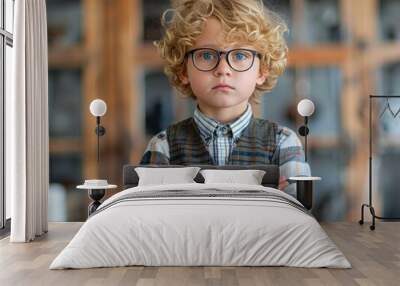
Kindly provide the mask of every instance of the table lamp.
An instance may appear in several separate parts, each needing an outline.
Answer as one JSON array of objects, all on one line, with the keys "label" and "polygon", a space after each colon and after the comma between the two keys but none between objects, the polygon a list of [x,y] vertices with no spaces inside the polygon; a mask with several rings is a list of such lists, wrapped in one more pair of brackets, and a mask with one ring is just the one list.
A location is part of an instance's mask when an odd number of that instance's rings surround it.
[{"label": "table lamp", "polygon": [[[89,216],[96,211],[96,210],[101,204],[100,200],[104,197],[106,189],[109,189],[117,187],[114,185],[109,185],[107,181],[108,180],[93,179],[89,180],[85,180],[84,184],[77,186],[77,189],[81,189],[88,190],[89,197],[92,199],[92,203],[88,207],[88,214]],[[97,163],[99,168],[100,150],[99,152],[100,146],[99,138],[105,134],[106,130],[101,124],[101,117],[104,116],[107,110],[107,105],[103,100],[99,99],[94,99],[90,104],[89,108],[92,115],[96,117],[96,124],[95,133],[97,136]]]},{"label": "table lamp", "polygon": [[[306,209],[310,210],[312,208],[313,200],[313,181],[321,180],[321,177],[305,176],[298,176],[296,177],[290,177],[289,180],[296,182],[296,187],[297,199],[304,205]],[[305,154],[305,161],[307,164],[307,136],[309,133],[308,122],[308,118],[314,113],[315,109],[314,103],[308,99],[303,99],[298,103],[297,108],[299,114],[304,117],[304,125],[300,126],[298,130],[299,134],[305,138],[304,150]]]}]

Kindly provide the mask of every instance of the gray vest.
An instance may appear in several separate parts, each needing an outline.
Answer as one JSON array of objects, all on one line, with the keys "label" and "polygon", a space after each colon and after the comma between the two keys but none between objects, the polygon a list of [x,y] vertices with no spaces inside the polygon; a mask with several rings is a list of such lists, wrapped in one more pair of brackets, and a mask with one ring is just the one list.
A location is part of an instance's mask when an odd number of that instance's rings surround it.
[{"label": "gray vest", "polygon": [[[279,164],[279,154],[277,154],[277,124],[266,120],[252,117],[249,125],[245,128],[240,137],[235,143],[227,163],[229,165],[277,164]],[[186,165],[207,164],[212,165],[216,165],[209,153],[200,135],[200,133],[197,126],[192,117],[170,126],[167,130],[167,138],[170,151],[170,157],[169,164]]]}]

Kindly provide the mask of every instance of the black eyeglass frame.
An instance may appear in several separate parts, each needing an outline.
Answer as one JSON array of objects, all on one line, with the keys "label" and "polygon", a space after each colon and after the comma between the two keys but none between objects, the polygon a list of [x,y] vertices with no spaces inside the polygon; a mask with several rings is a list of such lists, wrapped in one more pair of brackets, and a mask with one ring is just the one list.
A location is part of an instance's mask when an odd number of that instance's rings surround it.
[{"label": "black eyeglass frame", "polygon": [[[237,48],[230,50],[226,51],[222,51],[211,48],[198,48],[191,50],[186,53],[187,58],[190,54],[191,56],[193,65],[200,71],[206,72],[211,71],[218,67],[219,64],[221,60],[221,55],[225,54],[225,59],[231,69],[238,72],[243,72],[247,71],[252,68],[256,56],[258,56],[261,60],[261,54],[254,50],[243,48]],[[218,54],[218,59],[214,67],[210,69],[206,69],[206,70],[201,69],[196,65],[194,57],[194,53],[200,50],[209,50],[214,51]],[[229,60],[229,56],[231,52],[238,51],[245,51],[250,52],[253,56],[252,61],[250,65],[247,69],[243,70],[238,70],[233,67],[232,66]]]}]

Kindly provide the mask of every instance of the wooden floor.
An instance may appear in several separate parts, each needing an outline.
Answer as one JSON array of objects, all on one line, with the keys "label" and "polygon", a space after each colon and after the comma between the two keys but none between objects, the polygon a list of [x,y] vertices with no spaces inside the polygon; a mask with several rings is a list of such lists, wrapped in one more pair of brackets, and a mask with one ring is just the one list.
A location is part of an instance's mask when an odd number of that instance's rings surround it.
[{"label": "wooden floor", "polygon": [[4,286],[31,285],[66,285],[70,286],[91,285],[138,285],[142,286],[159,285],[175,286],[182,285],[225,285],[229,286],[240,285],[258,286],[265,285],[379,285],[387,286],[392,285],[400,285],[400,222],[378,222],[376,230],[370,231],[368,225],[361,226],[356,223],[334,223],[322,225],[332,239],[344,253],[354,267],[348,270],[332,269],[313,269],[282,267],[129,267],[76,270],[48,270],[49,265],[55,257],[66,245],[82,224],[78,223],[50,223],[49,233],[31,243],[23,244],[9,243],[9,238],[1,239],[0,244],[0,285]]}]

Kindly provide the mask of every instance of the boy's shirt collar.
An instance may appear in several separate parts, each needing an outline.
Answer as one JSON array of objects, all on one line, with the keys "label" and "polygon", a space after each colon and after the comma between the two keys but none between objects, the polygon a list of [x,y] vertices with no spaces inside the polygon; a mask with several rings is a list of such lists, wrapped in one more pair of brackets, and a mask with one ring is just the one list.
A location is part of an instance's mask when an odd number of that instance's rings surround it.
[{"label": "boy's shirt collar", "polygon": [[223,124],[208,116],[201,112],[198,106],[195,109],[193,118],[200,131],[200,135],[207,144],[216,136],[223,136],[229,133],[229,135],[233,137],[234,140],[240,137],[243,130],[247,127],[251,120],[253,114],[252,109],[250,104],[248,104],[245,112],[238,118],[232,122],[225,124]]}]

